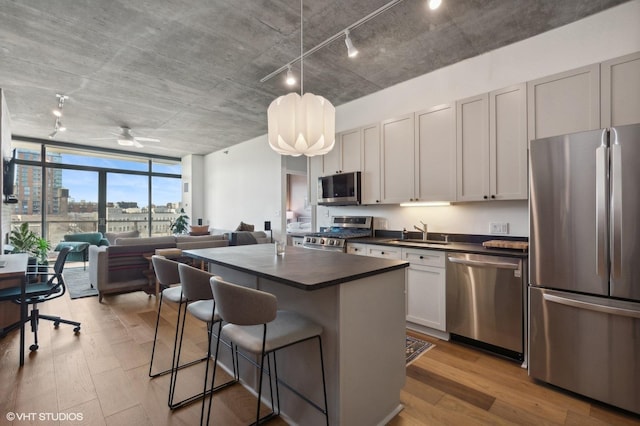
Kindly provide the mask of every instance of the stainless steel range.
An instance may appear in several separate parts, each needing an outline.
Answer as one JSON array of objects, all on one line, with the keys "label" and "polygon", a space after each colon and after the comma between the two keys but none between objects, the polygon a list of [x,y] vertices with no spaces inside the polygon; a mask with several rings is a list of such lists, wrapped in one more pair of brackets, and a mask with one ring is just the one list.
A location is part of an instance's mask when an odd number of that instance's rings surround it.
[{"label": "stainless steel range", "polygon": [[372,235],[373,216],[333,216],[331,222],[331,226],[322,232],[305,235],[303,245],[304,248],[346,252],[347,240],[364,237],[368,237]]}]

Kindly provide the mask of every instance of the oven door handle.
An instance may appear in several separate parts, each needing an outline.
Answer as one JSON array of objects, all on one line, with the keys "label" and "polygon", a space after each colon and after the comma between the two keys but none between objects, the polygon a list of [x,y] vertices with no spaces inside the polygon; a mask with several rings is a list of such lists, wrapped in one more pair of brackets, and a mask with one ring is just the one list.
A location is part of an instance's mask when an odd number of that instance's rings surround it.
[{"label": "oven door handle", "polygon": [[448,257],[448,260],[452,263],[460,264],[468,266],[477,267],[491,267],[501,269],[506,269],[515,270],[519,269],[519,265],[516,263],[492,262],[472,260],[453,257]]}]

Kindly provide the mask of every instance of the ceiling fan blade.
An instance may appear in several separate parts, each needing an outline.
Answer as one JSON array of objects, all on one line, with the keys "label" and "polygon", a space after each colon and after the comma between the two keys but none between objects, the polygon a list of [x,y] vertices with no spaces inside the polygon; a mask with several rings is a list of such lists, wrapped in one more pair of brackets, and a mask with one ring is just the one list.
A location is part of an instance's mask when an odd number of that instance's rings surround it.
[{"label": "ceiling fan blade", "polygon": [[136,147],[137,148],[142,148],[145,146],[139,142],[137,141],[139,140],[135,139],[132,141],[132,145]]},{"label": "ceiling fan blade", "polygon": [[156,138],[137,137],[136,137],[135,136],[135,140],[143,142],[160,142],[160,140]]},{"label": "ceiling fan blade", "polygon": [[118,139],[117,142],[119,145],[124,146],[132,146],[134,145],[134,141],[132,140],[122,139]]}]

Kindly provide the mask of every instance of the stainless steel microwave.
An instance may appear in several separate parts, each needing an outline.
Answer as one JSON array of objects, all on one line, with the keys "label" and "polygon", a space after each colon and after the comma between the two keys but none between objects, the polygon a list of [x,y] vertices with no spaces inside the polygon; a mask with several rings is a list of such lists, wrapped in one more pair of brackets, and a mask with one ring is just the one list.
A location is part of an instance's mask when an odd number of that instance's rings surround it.
[{"label": "stainless steel microwave", "polygon": [[343,205],[359,205],[361,202],[361,172],[358,171],[320,177],[318,179],[318,205],[332,205],[336,206]]}]

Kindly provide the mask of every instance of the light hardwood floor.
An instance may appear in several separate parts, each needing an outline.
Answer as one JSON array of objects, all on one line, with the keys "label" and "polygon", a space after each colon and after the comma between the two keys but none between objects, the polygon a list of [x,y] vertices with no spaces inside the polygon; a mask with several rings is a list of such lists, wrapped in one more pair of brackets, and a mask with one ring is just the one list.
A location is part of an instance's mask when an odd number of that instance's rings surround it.
[{"label": "light hardwood floor", "polygon": [[[76,337],[69,326],[62,325],[56,330],[50,322],[42,321],[40,332],[40,350],[27,355],[24,368],[18,369],[19,334],[15,331],[0,341],[0,425],[8,424],[6,413],[80,413],[83,421],[17,421],[12,424],[156,425],[196,425],[199,421],[200,403],[171,412],[167,406],[168,376],[149,380],[147,375],[155,322],[155,299],[139,292],[125,295],[106,297],[103,305],[95,297],[71,300],[66,296],[41,305],[42,312],[82,321],[82,332]],[[640,425],[640,418],[550,387],[534,383],[517,364],[464,346],[418,335],[437,345],[407,368],[407,380],[401,396],[405,408],[390,424],[395,426],[449,424],[453,425],[490,424]],[[212,425],[241,425],[250,423],[255,410],[255,398],[240,386],[234,386],[216,394],[212,416]],[[167,303],[163,308],[158,362],[167,366],[172,345],[172,327],[178,312]],[[194,359],[204,353],[206,346],[206,332],[202,324],[188,320],[184,353],[185,358]],[[201,389],[204,364],[180,372],[178,397]],[[27,332],[27,345],[32,343],[32,334]],[[275,419],[270,424],[284,424],[283,419]]]}]

